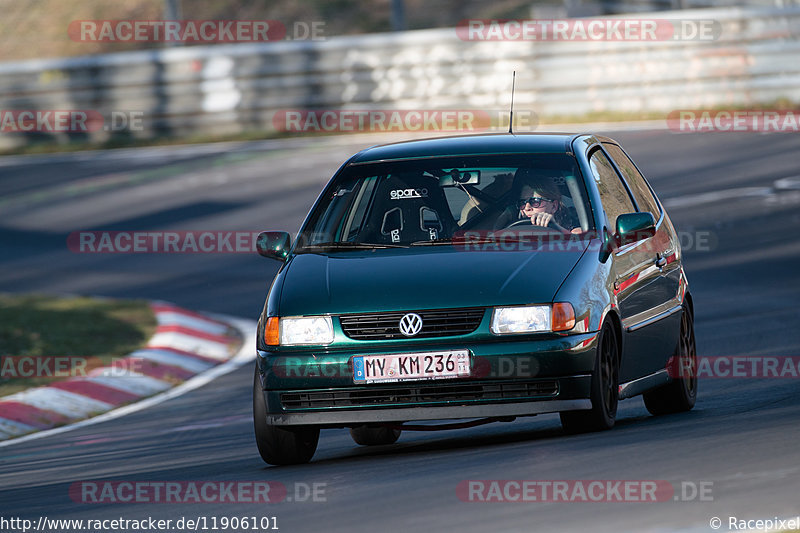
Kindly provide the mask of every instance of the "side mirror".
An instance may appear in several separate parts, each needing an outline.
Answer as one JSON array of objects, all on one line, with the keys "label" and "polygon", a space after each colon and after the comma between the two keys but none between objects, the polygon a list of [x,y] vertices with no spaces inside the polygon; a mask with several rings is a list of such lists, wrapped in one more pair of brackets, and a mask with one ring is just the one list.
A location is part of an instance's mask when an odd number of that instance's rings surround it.
[{"label": "side mirror", "polygon": [[256,245],[257,251],[261,256],[281,261],[285,260],[291,247],[291,238],[289,233],[281,231],[266,231],[261,233],[257,236]]},{"label": "side mirror", "polygon": [[616,231],[618,242],[620,246],[630,243],[640,241],[655,235],[655,218],[650,212],[638,212],[636,213],[630,213],[619,215],[616,222]]}]

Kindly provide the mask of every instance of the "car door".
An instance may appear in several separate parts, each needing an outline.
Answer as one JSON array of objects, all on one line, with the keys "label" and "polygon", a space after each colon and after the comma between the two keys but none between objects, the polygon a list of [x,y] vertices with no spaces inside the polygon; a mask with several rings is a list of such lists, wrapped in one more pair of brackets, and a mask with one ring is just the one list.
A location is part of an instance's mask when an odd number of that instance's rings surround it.
[{"label": "car door", "polygon": [[[620,382],[622,383],[651,374],[664,367],[661,362],[665,352],[659,342],[662,337],[660,325],[640,326],[643,322],[655,315],[653,311],[659,307],[662,297],[654,284],[661,273],[655,259],[655,253],[650,249],[652,237],[618,247],[611,253],[615,292],[623,330],[623,348],[620,366]],[[590,153],[588,158],[593,177],[608,221],[608,232],[615,232],[617,218],[620,214],[637,212],[637,205],[628,188],[608,154],[597,146]]]},{"label": "car door", "polygon": [[639,331],[643,341],[647,346],[656,345],[658,356],[654,362],[654,371],[664,368],[678,341],[679,327],[679,316],[677,312],[680,304],[679,291],[681,279],[681,264],[678,237],[667,215],[657,200],[654,193],[637,167],[620,146],[605,142],[603,146],[612,159],[627,185],[639,211],[652,213],[656,221],[656,232],[654,236],[644,241],[641,246],[646,259],[650,259],[658,270],[657,274],[647,287],[648,301],[652,306],[639,315],[631,317],[631,323],[627,325],[629,330]]}]

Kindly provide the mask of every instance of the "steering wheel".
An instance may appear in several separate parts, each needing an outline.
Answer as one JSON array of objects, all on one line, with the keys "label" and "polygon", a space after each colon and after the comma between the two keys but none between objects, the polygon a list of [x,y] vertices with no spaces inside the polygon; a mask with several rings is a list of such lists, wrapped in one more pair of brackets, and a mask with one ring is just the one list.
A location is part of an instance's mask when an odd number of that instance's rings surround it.
[{"label": "steering wheel", "polygon": [[547,226],[542,226],[533,224],[531,220],[527,218],[524,219],[519,220],[509,225],[506,229],[515,227],[516,226],[530,226],[536,228],[543,228],[555,232],[570,233],[570,231],[563,227],[559,224],[555,222],[552,218]]},{"label": "steering wheel", "polygon": [[535,227],[539,227],[551,229],[549,226],[542,226],[536,225],[532,223],[531,219],[527,218],[516,221],[516,222],[510,224],[507,228],[511,228],[517,226],[521,226],[525,225]]}]

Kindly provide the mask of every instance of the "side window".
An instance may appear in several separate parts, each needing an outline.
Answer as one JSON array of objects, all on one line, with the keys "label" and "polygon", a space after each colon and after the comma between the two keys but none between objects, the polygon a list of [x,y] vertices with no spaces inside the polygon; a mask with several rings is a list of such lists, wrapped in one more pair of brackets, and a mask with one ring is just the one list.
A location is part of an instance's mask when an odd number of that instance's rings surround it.
[{"label": "side window", "polygon": [[604,147],[615,161],[624,175],[633,195],[637,202],[641,211],[650,211],[658,221],[660,215],[660,209],[651,191],[642,175],[638,171],[633,163],[623,150],[616,145],[608,144],[603,144]]},{"label": "side window", "polygon": [[609,221],[611,231],[615,231],[617,217],[622,214],[636,211],[630,196],[615,170],[606,156],[601,150],[595,150],[589,160],[595,182],[598,188],[602,203]]}]

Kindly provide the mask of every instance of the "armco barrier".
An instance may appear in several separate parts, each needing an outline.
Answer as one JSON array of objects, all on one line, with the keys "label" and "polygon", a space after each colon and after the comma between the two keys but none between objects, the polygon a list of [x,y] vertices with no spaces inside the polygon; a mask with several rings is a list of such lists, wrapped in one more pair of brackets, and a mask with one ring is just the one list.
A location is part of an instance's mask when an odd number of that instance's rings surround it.
[{"label": "armco barrier", "polygon": [[[149,137],[160,135],[223,134],[254,130],[273,130],[272,117],[278,110],[312,108],[475,109],[504,113],[509,103],[512,70],[517,70],[515,107],[546,116],[576,115],[594,111],[656,111],[717,106],[745,106],[785,99],[800,103],[800,7],[785,8],[734,8],[638,13],[635,18],[715,20],[721,25],[721,38],[711,41],[696,40],[567,42],[462,40],[454,28],[332,38],[326,41],[276,42],[169,48],[161,50],[0,64],[0,110],[92,110],[102,113],[106,125],[90,133],[0,133],[0,148],[51,135],[55,140],[84,137],[99,141],[114,135]],[[142,113],[141,129],[112,124],[112,114]]]}]

